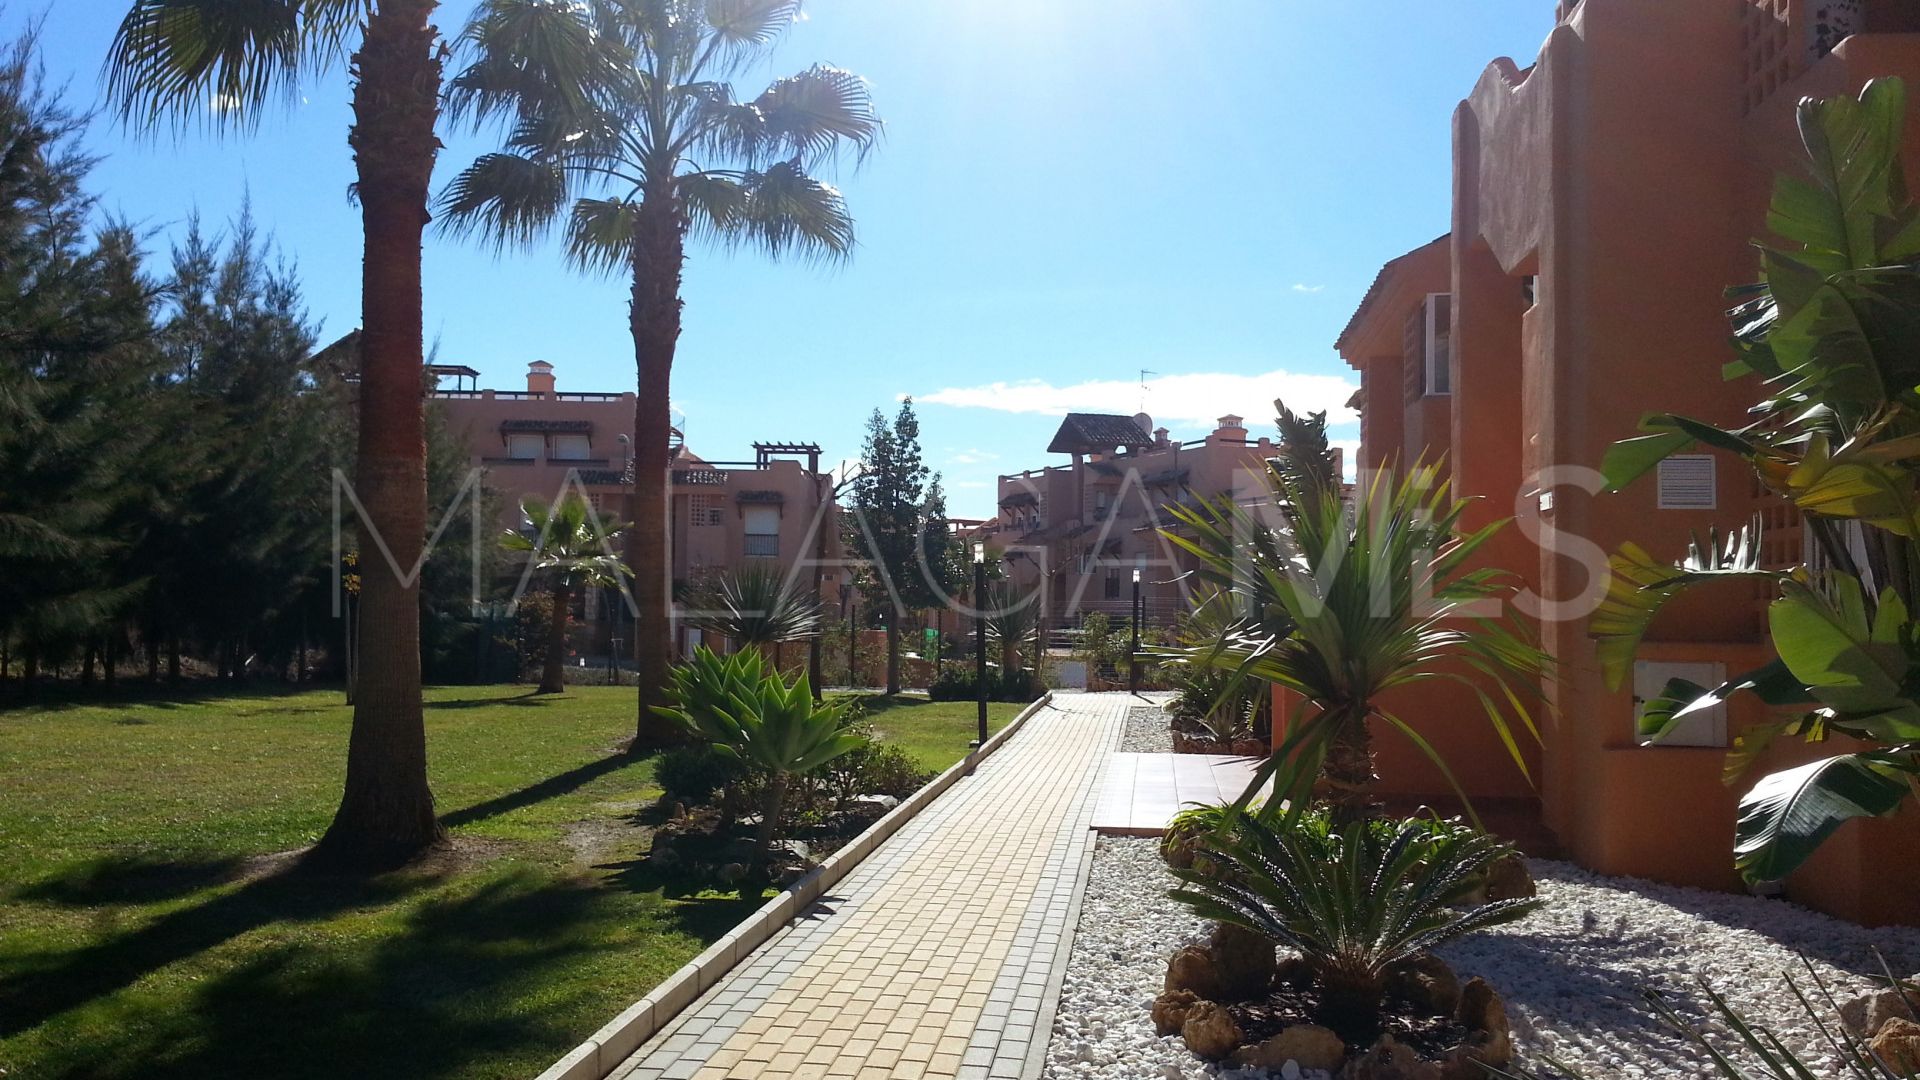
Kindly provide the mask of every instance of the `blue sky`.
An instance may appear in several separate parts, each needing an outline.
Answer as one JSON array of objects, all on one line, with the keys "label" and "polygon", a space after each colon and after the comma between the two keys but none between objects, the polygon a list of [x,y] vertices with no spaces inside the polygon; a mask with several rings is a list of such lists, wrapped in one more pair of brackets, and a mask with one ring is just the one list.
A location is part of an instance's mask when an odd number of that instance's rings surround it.
[{"label": "blue sky", "polygon": [[[742,95],[817,60],[868,76],[889,134],[861,168],[837,176],[859,221],[859,249],[849,265],[826,269],[696,248],[686,279],[687,317],[674,382],[690,445],[710,460],[745,457],[753,439],[819,441],[832,461],[857,455],[865,415],[914,394],[931,465],[944,472],[954,515],[991,513],[994,475],[1050,463],[1044,448],[1063,408],[1132,412],[1141,407],[1140,369],[1151,370],[1143,407],[1181,437],[1197,437],[1229,411],[1268,431],[1273,396],[1316,409],[1344,402],[1352,376],[1330,347],[1381,263],[1447,229],[1451,113],[1490,59],[1505,54],[1529,64],[1552,24],[1550,0],[814,0],[769,64],[735,80]],[[331,337],[358,325],[359,222],[348,201],[347,82],[338,72],[301,87],[297,102],[251,135],[130,137],[103,119],[91,143],[105,157],[93,180],[105,206],[155,230],[157,248],[195,206],[211,221],[227,220],[250,192],[256,218],[299,263],[311,309]],[[443,359],[480,368],[483,386],[520,387],[528,360],[554,362],[562,390],[624,390],[634,381],[621,283],[572,273],[550,248],[499,255],[470,243],[431,234],[426,254],[427,332]],[[61,0],[47,9],[17,0],[0,14],[6,32],[45,11],[44,59],[79,104],[100,98],[99,68],[125,0]],[[439,180],[487,149],[484,139],[449,132]],[[437,21],[451,35],[465,19],[471,0],[448,0]],[[1336,436],[1356,438],[1349,413]]]}]

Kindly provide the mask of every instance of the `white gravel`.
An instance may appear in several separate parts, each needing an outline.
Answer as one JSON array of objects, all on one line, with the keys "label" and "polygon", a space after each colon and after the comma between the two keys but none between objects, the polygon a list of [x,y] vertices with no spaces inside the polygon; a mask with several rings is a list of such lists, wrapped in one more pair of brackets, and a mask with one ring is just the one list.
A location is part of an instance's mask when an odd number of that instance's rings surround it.
[{"label": "white gravel", "polygon": [[[1641,996],[1642,987],[1659,987],[1694,1019],[1708,1016],[1696,976],[1704,976],[1751,1021],[1767,1025],[1790,1047],[1830,1070],[1829,1050],[1781,979],[1789,968],[1805,978],[1795,952],[1804,952],[1841,1001],[1866,989],[1879,968],[1870,949],[1876,945],[1898,973],[1920,970],[1920,929],[1864,929],[1786,903],[1599,876],[1566,863],[1533,859],[1531,867],[1549,904],[1525,921],[1461,940],[1440,951],[1461,976],[1482,975],[1504,996],[1522,1057],[1550,1054],[1595,1078],[1713,1076],[1705,1056],[1659,1023]],[[1179,946],[1205,937],[1206,925],[1164,894],[1173,886],[1152,839],[1102,838],[1098,844],[1043,1072],[1047,1080],[1267,1076],[1264,1071],[1215,1067],[1190,1054],[1178,1036],[1156,1038],[1147,1013],[1161,986],[1167,957]]]},{"label": "white gravel", "polygon": [[1173,753],[1170,713],[1156,703],[1152,706],[1135,706],[1128,709],[1125,727],[1119,750],[1126,753]]}]

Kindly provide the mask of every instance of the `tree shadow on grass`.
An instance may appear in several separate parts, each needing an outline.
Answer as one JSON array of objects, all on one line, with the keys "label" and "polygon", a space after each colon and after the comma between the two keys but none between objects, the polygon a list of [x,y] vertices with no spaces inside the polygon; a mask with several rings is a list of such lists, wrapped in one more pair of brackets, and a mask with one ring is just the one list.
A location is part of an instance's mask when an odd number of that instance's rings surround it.
[{"label": "tree shadow on grass", "polygon": [[449,829],[494,817],[550,799],[571,793],[600,777],[639,763],[640,759],[625,755],[612,755],[589,762],[522,788],[443,815],[440,821]]},{"label": "tree shadow on grass", "polygon": [[[184,1009],[121,1029],[102,1044],[81,1048],[65,1075],[152,1080],[204,1080],[208,1077],[270,1076],[292,1078],[387,1077],[431,1078],[457,1075],[530,1075],[574,1045],[621,1005],[601,1002],[605,990],[591,978],[566,977],[592,955],[622,946],[620,934],[634,918],[586,880],[554,880],[523,869],[415,907],[397,932],[373,940],[332,943],[323,951],[301,943],[280,944],[204,982]],[[578,1031],[580,1010],[586,1007],[593,1020]]]},{"label": "tree shadow on grass", "polygon": [[[0,979],[0,1037],[6,1037],[33,1027],[62,1012],[130,985],[150,972],[195,955],[269,924],[318,921],[354,907],[388,903],[433,881],[434,874],[404,871],[367,879],[327,876],[295,865],[196,904],[161,916],[135,930],[79,949],[17,954],[13,970]],[[167,874],[152,863],[141,871],[151,880],[164,880]],[[182,879],[195,873],[194,863],[180,869]]]},{"label": "tree shadow on grass", "polygon": [[70,866],[12,891],[6,898],[72,907],[88,907],[112,904],[149,904],[180,898],[236,878],[245,862],[237,857],[202,857],[158,858],[150,856],[127,857],[105,857]]},{"label": "tree shadow on grass", "polygon": [[430,710],[452,710],[500,706],[545,708],[550,705],[565,703],[564,695],[549,694],[543,695],[536,690],[527,690],[519,693],[502,697],[467,697],[423,702],[423,708]]},{"label": "tree shadow on grass", "polygon": [[603,874],[603,885],[635,893],[657,893],[672,902],[665,912],[676,930],[704,941],[717,940],[764,904],[773,891],[754,892],[750,889],[739,895],[716,895],[712,882],[689,874],[659,871],[646,856],[599,864],[592,868]]}]

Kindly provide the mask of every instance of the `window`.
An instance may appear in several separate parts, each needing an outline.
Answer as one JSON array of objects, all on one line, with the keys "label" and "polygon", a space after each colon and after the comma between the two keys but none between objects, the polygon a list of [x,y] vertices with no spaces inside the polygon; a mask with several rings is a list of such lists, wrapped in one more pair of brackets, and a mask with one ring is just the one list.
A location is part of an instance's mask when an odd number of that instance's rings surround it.
[{"label": "window", "polygon": [[720,497],[712,495],[694,495],[690,501],[690,525],[697,527],[716,527],[724,524],[724,508]]},{"label": "window", "polygon": [[744,513],[745,533],[744,554],[749,557],[764,558],[777,558],[779,554],[779,535],[780,511],[778,507],[764,506],[747,506]]},{"label": "window", "polygon": [[569,461],[587,460],[591,457],[590,441],[588,436],[575,434],[561,434],[553,436],[550,458],[554,460]]},{"label": "window", "polygon": [[539,458],[544,447],[544,437],[539,434],[510,434],[508,438],[508,457],[517,460],[534,460]]},{"label": "window", "polygon": [[[1721,685],[1725,682],[1725,664],[1713,662],[1678,662],[1636,661],[1634,673],[1634,713],[1637,733],[1639,718],[1647,702],[1662,696],[1670,680],[1681,679],[1706,689]],[[1656,746],[1724,747],[1728,745],[1726,705],[1722,704],[1690,714],[1679,722]]]},{"label": "window", "polygon": [[1121,590],[1121,574],[1117,571],[1109,571],[1105,576],[1103,588],[1103,595],[1105,600],[1116,600],[1120,598]]},{"label": "window", "polygon": [[1450,294],[1437,293],[1428,295],[1424,308],[1424,388],[1427,395],[1445,395],[1450,393]]},{"label": "window", "polygon": [[1095,492],[1094,516],[1096,520],[1104,520],[1108,517],[1111,507],[1112,496],[1110,492],[1104,489],[1100,489]]}]

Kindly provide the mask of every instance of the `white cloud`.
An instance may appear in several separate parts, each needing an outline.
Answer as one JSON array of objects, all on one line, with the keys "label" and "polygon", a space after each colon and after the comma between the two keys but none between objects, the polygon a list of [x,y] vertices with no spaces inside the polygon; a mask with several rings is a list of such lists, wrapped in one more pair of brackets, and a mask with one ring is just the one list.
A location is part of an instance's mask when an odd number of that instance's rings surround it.
[{"label": "white cloud", "polygon": [[1133,379],[1091,380],[1059,387],[1040,379],[943,389],[914,398],[921,403],[1015,413],[1060,415],[1070,411],[1092,411],[1130,415],[1144,408],[1156,422],[1174,429],[1198,427],[1211,430],[1217,417],[1230,413],[1242,415],[1255,432],[1269,432],[1275,398],[1283,399],[1296,412],[1328,411],[1331,425],[1353,424],[1355,416],[1344,407],[1358,385],[1343,376],[1307,374],[1280,369],[1255,375],[1209,372],[1159,376],[1148,379],[1144,387]]},{"label": "white cloud", "polygon": [[1326,286],[1318,284],[1312,286],[1302,283],[1296,283],[1291,286],[1293,292],[1305,294],[1313,294],[1322,292]]},{"label": "white cloud", "polygon": [[961,465],[971,465],[984,463],[997,460],[1000,455],[975,448],[969,448],[965,450],[951,452],[948,459],[952,464]]}]

